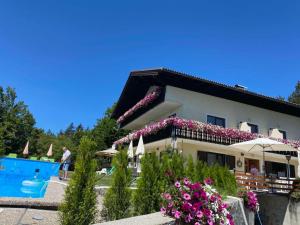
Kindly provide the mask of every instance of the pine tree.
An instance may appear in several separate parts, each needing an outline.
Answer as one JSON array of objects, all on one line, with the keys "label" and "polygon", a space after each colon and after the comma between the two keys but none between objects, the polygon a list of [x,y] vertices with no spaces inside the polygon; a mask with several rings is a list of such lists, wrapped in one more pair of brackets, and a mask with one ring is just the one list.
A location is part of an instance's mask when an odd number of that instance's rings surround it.
[{"label": "pine tree", "polygon": [[96,194],[94,188],[96,181],[96,162],[94,158],[95,148],[96,147],[95,143],[88,138],[87,137],[83,137],[80,142],[79,150],[76,161],[75,166],[75,170],[73,175],[66,190],[64,202],[62,204],[59,209],[60,223],[62,225],[87,225],[91,224],[95,222],[95,217],[97,213],[96,204]]},{"label": "pine tree", "polygon": [[125,150],[121,150],[114,158],[112,164],[115,169],[112,176],[112,185],[105,195],[103,203],[104,207],[102,211],[102,216],[109,220],[115,220],[128,217],[130,214],[129,210],[131,197],[131,190],[129,189],[131,178],[131,171],[127,168],[128,162],[127,153]]},{"label": "pine tree", "polygon": [[141,215],[147,214],[159,211],[160,207],[160,202],[161,198],[160,196],[161,192],[160,187],[160,177],[158,172],[160,167],[158,158],[155,153],[150,153],[143,156],[141,163],[142,163],[141,167],[142,171],[137,185],[137,189],[134,196],[134,209],[136,214]]},{"label": "pine tree", "polygon": [[295,87],[295,89],[293,93],[289,96],[288,101],[296,104],[300,104],[300,81],[298,81]]}]

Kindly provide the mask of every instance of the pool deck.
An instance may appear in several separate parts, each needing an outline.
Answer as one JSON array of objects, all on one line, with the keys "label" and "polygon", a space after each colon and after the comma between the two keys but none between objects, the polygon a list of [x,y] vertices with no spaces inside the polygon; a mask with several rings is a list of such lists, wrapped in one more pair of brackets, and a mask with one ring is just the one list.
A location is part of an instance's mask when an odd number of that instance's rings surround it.
[{"label": "pool deck", "polygon": [[66,182],[64,182],[60,181],[57,177],[51,177],[50,181],[46,190],[46,192],[43,198],[21,198],[5,197],[1,197],[0,200],[0,207],[8,207],[19,208],[23,207],[39,209],[49,209],[53,210],[57,209],[57,208],[62,201],[64,196],[64,192],[66,187]]}]

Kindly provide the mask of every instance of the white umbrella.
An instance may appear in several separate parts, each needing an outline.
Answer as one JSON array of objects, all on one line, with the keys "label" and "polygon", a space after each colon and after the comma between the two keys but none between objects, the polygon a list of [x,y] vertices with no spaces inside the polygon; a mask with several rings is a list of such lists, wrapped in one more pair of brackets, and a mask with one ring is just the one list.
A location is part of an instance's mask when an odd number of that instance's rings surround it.
[{"label": "white umbrella", "polygon": [[141,173],[141,162],[140,164],[139,159],[141,159],[142,155],[145,153],[145,149],[143,141],[142,134],[139,139],[138,145],[136,151],[136,153],[134,154],[138,155],[138,157],[137,170],[138,173]]},{"label": "white umbrella", "polygon": [[128,158],[133,158],[134,156],[133,148],[133,144],[132,139],[129,145],[128,151],[127,152]]},{"label": "white umbrella", "polygon": [[49,157],[51,157],[53,154],[52,148],[53,150],[53,144],[50,144],[49,150],[48,151],[46,155]]},{"label": "white umbrella", "polygon": [[[265,152],[268,151],[296,151],[298,150],[289,145],[267,138],[258,138],[253,140],[238,143],[231,145],[230,146],[237,149],[248,152],[262,153],[263,155],[263,159],[264,165],[265,163]],[[265,172],[265,164],[263,168],[265,174]]]},{"label": "white umbrella", "polygon": [[28,155],[29,153],[29,141],[27,141],[26,145],[23,151],[23,155]]},{"label": "white umbrella", "polygon": [[136,151],[136,153],[134,154],[139,155],[143,155],[145,153],[145,149],[143,141],[142,134],[139,139],[138,145]]}]

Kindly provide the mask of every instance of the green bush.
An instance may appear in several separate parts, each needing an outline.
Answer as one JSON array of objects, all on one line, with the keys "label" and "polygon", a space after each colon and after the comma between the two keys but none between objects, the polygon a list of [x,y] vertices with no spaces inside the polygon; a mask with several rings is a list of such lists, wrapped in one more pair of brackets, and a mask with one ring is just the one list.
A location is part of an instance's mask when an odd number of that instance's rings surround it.
[{"label": "green bush", "polygon": [[127,167],[128,161],[127,156],[127,152],[123,150],[119,150],[121,151],[115,156],[113,160],[112,165],[115,169],[112,176],[112,185],[109,189],[105,195],[103,205],[104,207],[102,211],[102,216],[107,220],[115,220],[128,217],[130,214],[130,210],[131,190],[129,189],[131,178],[131,171]]},{"label": "green bush", "polygon": [[158,158],[155,153],[151,153],[143,156],[141,160],[141,167],[142,171],[137,183],[137,189],[134,195],[133,201],[135,214],[141,215],[155,212],[159,211],[160,207],[160,202],[161,198],[160,196],[161,192],[160,187],[160,176],[158,172],[160,168],[160,164]]},{"label": "green bush", "polygon": [[161,191],[164,192],[167,187],[174,184],[175,181],[183,178],[185,174],[184,164],[185,160],[181,154],[179,154],[177,150],[172,151],[174,152],[163,152],[162,155],[160,162],[160,167],[161,187]]},{"label": "green bush", "polygon": [[97,212],[96,205],[96,194],[94,190],[96,179],[96,162],[94,159],[95,148],[96,144],[87,137],[83,137],[80,142],[79,150],[75,164],[75,170],[68,185],[66,189],[64,201],[59,208],[59,216],[61,225],[88,225],[94,223]]},{"label": "green bush", "polygon": [[196,170],[195,166],[194,161],[191,155],[189,155],[187,162],[187,164],[185,168],[185,176],[188,177],[191,181],[195,181],[195,170]]}]

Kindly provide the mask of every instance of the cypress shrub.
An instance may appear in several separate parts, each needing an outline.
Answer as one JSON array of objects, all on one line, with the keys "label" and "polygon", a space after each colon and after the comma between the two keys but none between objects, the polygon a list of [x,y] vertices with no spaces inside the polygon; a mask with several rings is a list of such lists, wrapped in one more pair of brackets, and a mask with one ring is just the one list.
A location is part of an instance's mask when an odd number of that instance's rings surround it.
[{"label": "cypress shrub", "polygon": [[145,154],[141,160],[141,167],[142,171],[137,183],[137,189],[135,192],[133,200],[135,214],[140,215],[147,214],[159,211],[160,207],[160,202],[161,198],[160,196],[161,192],[160,187],[160,177],[159,172],[160,166],[158,158],[154,152],[149,154]]},{"label": "cypress shrub", "polygon": [[195,170],[196,170],[195,168],[194,161],[191,155],[189,155],[186,167],[185,168],[185,176],[187,177],[194,182],[195,180]]},{"label": "cypress shrub", "polygon": [[129,189],[131,178],[131,171],[127,167],[128,164],[127,153],[125,150],[121,150],[114,158],[112,164],[115,169],[112,176],[112,185],[107,192],[104,197],[102,215],[106,220],[115,220],[128,217],[130,214],[130,208],[131,190]]},{"label": "cypress shrub", "polygon": [[68,185],[66,189],[64,201],[59,208],[59,216],[61,225],[88,225],[94,223],[97,212],[96,205],[96,194],[94,190],[96,179],[96,162],[94,158],[95,148],[96,144],[87,137],[83,137],[80,142],[79,149],[75,165],[75,170]]}]

